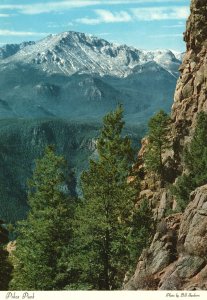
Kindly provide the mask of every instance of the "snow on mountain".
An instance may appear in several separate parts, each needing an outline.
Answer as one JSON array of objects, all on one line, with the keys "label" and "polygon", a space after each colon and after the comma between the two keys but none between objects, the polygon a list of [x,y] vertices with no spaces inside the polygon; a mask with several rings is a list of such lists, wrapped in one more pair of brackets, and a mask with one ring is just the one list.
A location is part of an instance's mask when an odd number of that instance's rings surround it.
[{"label": "snow on mountain", "polygon": [[64,33],[51,35],[35,43],[24,44],[24,46],[14,46],[15,50],[11,51],[7,51],[6,55],[1,55],[1,53],[5,53],[5,49],[0,48],[0,53],[1,63],[5,64],[12,62],[22,62],[32,64],[37,66],[41,69],[50,73],[62,73],[67,75],[71,75],[75,73],[86,74],[98,74],[101,76],[108,75],[120,77],[126,77],[134,72],[133,71],[135,67],[142,65],[151,61],[155,62],[175,77],[178,77],[178,67],[181,62],[171,50],[161,50],[149,51],[137,49],[123,45],[116,45],[94,36],[76,32],[69,31]]},{"label": "snow on mountain", "polygon": [[182,61],[185,54],[185,52],[180,52],[173,50],[170,51],[173,52],[174,56],[175,54],[176,59],[179,59],[177,60]]},{"label": "snow on mountain", "polygon": [[31,41],[29,42],[24,42],[20,44],[5,44],[4,46],[0,47],[0,59],[4,59],[11,56],[15,54],[22,49],[27,46],[29,46],[34,44],[36,43]]},{"label": "snow on mountain", "polygon": [[156,50],[152,52],[152,60],[153,60],[158,64],[171,73],[173,76],[178,77],[178,69],[181,63],[181,59],[180,61],[171,50]]}]

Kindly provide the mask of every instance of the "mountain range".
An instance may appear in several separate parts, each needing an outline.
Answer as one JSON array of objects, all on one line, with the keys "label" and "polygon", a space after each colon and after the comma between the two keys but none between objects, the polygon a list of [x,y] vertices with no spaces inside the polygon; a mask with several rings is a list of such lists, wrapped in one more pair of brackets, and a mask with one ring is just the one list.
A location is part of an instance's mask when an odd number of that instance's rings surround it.
[{"label": "mountain range", "polygon": [[153,61],[172,74],[178,76],[178,68],[182,54],[168,50],[161,50],[149,51],[137,49],[126,45],[117,45],[91,35],[87,35],[83,33],[69,31],[64,33],[51,35],[37,42],[26,42],[19,44],[6,45],[0,48],[0,58],[5,60],[4,62],[15,63],[23,61],[30,64],[39,65],[41,69],[50,73],[57,73],[69,75],[77,73],[81,74],[85,73],[90,74],[97,74],[101,76],[108,75],[120,77],[126,77],[130,74],[136,73],[136,67],[147,63]]},{"label": "mountain range", "polygon": [[145,133],[147,120],[161,108],[170,112],[175,87],[178,76],[178,68],[181,62],[182,54],[167,50],[146,51],[123,45],[117,45],[90,35],[76,32],[65,32],[60,34],[51,35],[37,42],[28,42],[6,45],[0,48],[0,135],[1,139],[0,156],[0,193],[1,197],[0,206],[0,217],[8,222],[13,222],[24,217],[27,210],[26,197],[26,183],[34,168],[34,159],[40,157],[47,144],[55,144],[58,153],[65,156],[74,170],[78,179],[82,170],[87,167],[88,158],[95,152],[94,140],[98,135],[101,124],[102,117],[116,107],[118,103],[122,103],[124,107],[126,124],[126,132],[131,135],[134,145],[139,146],[141,139]]},{"label": "mountain range", "polygon": [[174,89],[178,76],[178,69],[182,55],[168,50],[145,51],[122,45],[116,45],[96,37],[75,32],[66,32],[56,35],[50,35],[36,43],[32,42],[23,43],[19,45],[6,45],[0,48],[0,117],[56,117],[78,119],[92,118],[98,120],[106,113],[120,103],[124,105],[127,121],[133,123],[139,123],[144,121],[158,109],[162,108],[169,111],[173,98]]}]

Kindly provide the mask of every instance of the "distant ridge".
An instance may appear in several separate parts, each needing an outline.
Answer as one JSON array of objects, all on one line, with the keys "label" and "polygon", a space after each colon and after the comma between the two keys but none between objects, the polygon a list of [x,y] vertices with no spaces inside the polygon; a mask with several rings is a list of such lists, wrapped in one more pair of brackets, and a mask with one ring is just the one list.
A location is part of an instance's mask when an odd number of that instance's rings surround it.
[{"label": "distant ridge", "polygon": [[100,76],[109,75],[120,77],[125,77],[133,73],[133,69],[138,65],[142,65],[148,62],[154,61],[176,77],[178,74],[178,67],[180,64],[179,53],[174,54],[171,50],[160,50],[150,51],[137,49],[126,45],[117,45],[96,37],[73,31],[63,32],[64,33],[50,35],[43,39],[35,43],[33,42],[23,43],[19,45],[6,45],[0,49],[0,57],[5,63],[12,62],[23,62],[38,65],[38,67],[50,73],[62,73],[67,75],[71,75],[77,72],[86,73],[98,73]]}]

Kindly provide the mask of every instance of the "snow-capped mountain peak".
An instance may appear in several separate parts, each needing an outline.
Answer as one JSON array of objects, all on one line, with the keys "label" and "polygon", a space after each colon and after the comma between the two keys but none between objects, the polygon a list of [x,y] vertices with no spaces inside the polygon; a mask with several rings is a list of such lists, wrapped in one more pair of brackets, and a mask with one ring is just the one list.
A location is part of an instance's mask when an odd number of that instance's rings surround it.
[{"label": "snow-capped mountain peak", "polygon": [[69,31],[58,34],[53,34],[35,43],[30,43],[24,47],[20,47],[18,51],[2,57],[2,63],[14,62],[20,62],[32,64],[50,73],[63,73],[69,75],[79,72],[80,73],[96,73],[102,76],[105,75],[111,75],[121,77],[125,77],[132,73],[135,67],[146,63],[150,61],[154,61],[159,65],[164,68],[172,74],[176,74],[180,62],[173,53],[172,51],[168,50],[145,51],[124,45],[117,45],[91,35],[72,31]]}]

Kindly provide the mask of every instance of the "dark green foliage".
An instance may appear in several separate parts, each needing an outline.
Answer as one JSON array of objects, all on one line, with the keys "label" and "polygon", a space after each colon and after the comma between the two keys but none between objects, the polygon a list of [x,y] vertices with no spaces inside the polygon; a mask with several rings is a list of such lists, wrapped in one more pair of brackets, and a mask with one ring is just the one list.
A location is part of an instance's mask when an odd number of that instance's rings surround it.
[{"label": "dark green foliage", "polygon": [[1,246],[0,247],[0,291],[4,291],[8,290],[10,281],[12,277],[11,276],[13,268],[11,263],[9,260],[9,255],[7,251]]},{"label": "dark green foliage", "polygon": [[202,112],[198,114],[197,122],[194,134],[193,135],[192,141],[190,142],[189,146],[187,146],[184,152],[184,162],[186,166],[189,170],[193,177],[194,177],[195,183],[198,186],[203,184],[207,182],[207,171],[206,173],[207,167],[207,114],[203,112]]},{"label": "dark green foliage", "polygon": [[143,249],[148,247],[151,241],[152,236],[154,235],[155,227],[155,223],[153,219],[153,214],[148,201],[147,199],[143,199],[140,205],[140,206],[134,214],[133,217],[132,227],[131,238],[131,244],[134,246],[130,248],[131,259],[132,263],[131,264],[133,268],[133,272],[137,262],[138,257],[140,256]]},{"label": "dark green foliage", "polygon": [[8,290],[9,283],[11,279],[12,267],[11,263],[9,260],[9,255],[7,251],[5,249],[5,245],[8,241],[8,232],[2,225],[0,220],[0,291],[4,291]]},{"label": "dark green foliage", "polygon": [[[47,144],[54,144],[57,151],[63,155],[70,163],[70,165],[75,171],[76,178],[79,178],[80,173],[87,168],[89,158],[94,151],[93,139],[97,138],[101,123],[92,123],[90,119],[84,122],[79,122],[55,119],[32,119],[30,120],[18,119],[0,120],[0,139],[1,143],[0,152],[0,193],[1,197],[0,204],[0,217],[8,223],[12,223],[25,218],[28,211],[27,198],[27,189],[26,182],[28,178],[31,178],[34,167],[34,160],[42,155]],[[125,130],[126,134],[129,134],[134,144],[138,144],[145,131],[142,125],[127,127]]]},{"label": "dark green foliage", "polygon": [[[89,146],[92,139],[97,136],[100,125],[88,123],[86,124],[55,119],[51,120],[38,120],[0,120],[0,138],[1,142],[0,153],[0,193],[1,197],[0,204],[0,218],[4,219],[7,223],[12,223],[25,218],[28,211],[27,196],[27,188],[26,183],[28,178],[31,178],[34,167],[34,160],[42,155],[47,144],[54,144],[58,152],[63,154],[70,163],[71,168],[75,168],[76,176],[87,166],[87,160],[93,151]],[[72,190],[72,184],[70,188]]]},{"label": "dark green foliage", "polygon": [[146,167],[148,170],[153,172],[157,174],[163,180],[165,180],[164,167],[162,159],[162,156],[166,149],[170,147],[169,135],[170,129],[170,118],[165,112],[161,110],[155,116],[150,119],[148,126],[149,126],[148,143],[145,156],[145,161]]},{"label": "dark green foliage", "polygon": [[196,187],[194,179],[189,175],[184,174],[184,175],[178,177],[175,185],[171,187],[171,192],[176,198],[178,206],[177,209],[179,211],[184,211],[189,201],[189,196],[190,194]]},{"label": "dark green foliage", "polygon": [[71,240],[71,220],[73,213],[73,203],[69,191],[66,173],[66,163],[62,156],[56,156],[52,148],[48,146],[42,159],[37,160],[33,177],[29,184],[29,191],[28,202],[30,207],[30,211],[26,220],[18,223],[18,229],[17,248],[14,254],[14,265],[15,267],[10,288],[16,290],[61,290],[68,283],[70,275],[67,269],[68,248]]},{"label": "dark green foliage", "polygon": [[88,171],[83,172],[81,180],[83,193],[83,199],[76,212],[75,225],[75,254],[72,267],[76,276],[76,283],[71,287],[78,289],[81,287],[85,289],[110,290],[121,288],[125,273],[129,267],[130,259],[131,237],[131,228],[133,216],[135,198],[138,186],[135,179],[132,183],[127,183],[127,179],[130,174],[133,160],[133,153],[130,141],[128,137],[122,137],[121,134],[124,124],[122,118],[123,110],[119,106],[116,111],[108,114],[104,119],[104,125],[97,143],[98,159],[90,162],[90,166]]},{"label": "dark green foliage", "polygon": [[198,114],[197,123],[191,142],[185,147],[183,157],[185,167],[189,173],[183,175],[179,177],[174,187],[172,187],[172,192],[176,197],[180,210],[184,210],[187,205],[189,201],[189,196],[192,191],[196,188],[207,183],[207,114],[203,112]]}]

